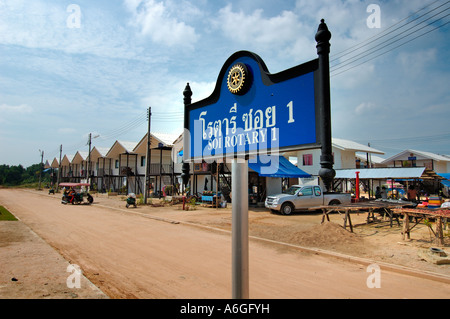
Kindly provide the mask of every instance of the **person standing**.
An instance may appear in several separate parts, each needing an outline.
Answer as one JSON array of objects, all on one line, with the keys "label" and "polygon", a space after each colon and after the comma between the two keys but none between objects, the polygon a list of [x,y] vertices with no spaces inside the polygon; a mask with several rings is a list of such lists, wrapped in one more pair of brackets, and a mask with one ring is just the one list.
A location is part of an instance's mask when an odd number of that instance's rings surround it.
[{"label": "person standing", "polygon": [[376,187],[375,197],[376,199],[380,199],[381,197],[381,190],[379,186]]},{"label": "person standing", "polygon": [[410,186],[407,193],[407,197],[409,201],[416,202],[417,200],[417,191],[416,191],[414,186]]},{"label": "person standing", "polygon": [[386,188],[384,185],[381,190],[381,198],[383,199],[387,199],[387,193]]}]

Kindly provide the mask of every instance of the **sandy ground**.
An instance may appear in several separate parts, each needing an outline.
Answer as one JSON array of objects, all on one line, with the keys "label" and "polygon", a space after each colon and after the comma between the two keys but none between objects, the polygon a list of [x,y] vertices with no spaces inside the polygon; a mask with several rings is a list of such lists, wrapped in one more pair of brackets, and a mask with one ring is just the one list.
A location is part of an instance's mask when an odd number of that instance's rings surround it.
[{"label": "sandy ground", "polygon": [[[231,286],[231,208],[220,209],[199,207],[192,211],[182,211],[180,205],[163,207],[143,206],[126,209],[123,196],[109,197],[95,194],[93,205],[61,205],[59,195],[49,195],[44,191],[0,189],[0,202],[21,221],[0,221],[0,298],[230,298]],[[273,214],[265,209],[249,209],[250,256],[250,298],[450,298],[450,264],[438,265],[423,259],[421,253],[436,245],[432,244],[430,232],[424,224],[416,226],[411,234],[411,241],[402,241],[400,227],[384,221],[365,225],[367,214],[352,214],[353,224],[357,225],[352,233],[344,229],[341,214],[331,214],[331,222],[321,223],[322,215],[315,213],[301,213],[288,216]],[[375,263],[381,267],[381,288],[367,288],[367,278],[371,275],[366,266]],[[67,271],[68,265],[80,265],[82,273],[80,288],[68,288],[67,281],[71,273]],[[447,236],[443,250],[450,252],[450,242]]]}]

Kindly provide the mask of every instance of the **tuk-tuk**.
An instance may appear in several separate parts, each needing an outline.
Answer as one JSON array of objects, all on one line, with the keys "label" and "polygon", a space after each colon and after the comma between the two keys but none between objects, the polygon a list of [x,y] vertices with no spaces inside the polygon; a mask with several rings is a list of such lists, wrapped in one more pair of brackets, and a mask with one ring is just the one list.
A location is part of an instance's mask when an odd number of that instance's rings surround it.
[{"label": "tuk-tuk", "polygon": [[86,187],[91,185],[88,183],[60,183],[59,186],[64,188],[63,194],[61,202],[63,204],[69,204],[67,203],[76,204],[92,204],[94,200],[92,196],[87,192]]}]

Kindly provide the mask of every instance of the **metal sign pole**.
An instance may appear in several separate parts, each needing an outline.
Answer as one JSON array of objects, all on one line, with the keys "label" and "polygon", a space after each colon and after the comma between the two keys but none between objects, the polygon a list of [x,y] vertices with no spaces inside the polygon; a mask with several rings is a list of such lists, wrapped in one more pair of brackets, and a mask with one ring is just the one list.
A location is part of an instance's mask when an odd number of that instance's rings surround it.
[{"label": "metal sign pole", "polygon": [[232,299],[249,299],[249,272],[248,221],[248,161],[237,158],[232,159]]},{"label": "metal sign pole", "polygon": [[[322,19],[316,35],[318,58],[276,74],[270,74],[261,58],[252,52],[244,51],[236,52],[226,61],[221,70],[213,93],[206,99],[191,103],[192,92],[188,84],[183,92],[185,111],[182,179],[185,186],[189,183],[190,173],[189,161],[214,159],[233,156],[232,163],[232,299],[245,299],[249,297],[248,181],[248,160],[243,158],[261,151],[274,152],[283,152],[318,147],[322,149],[320,160],[321,168],[319,175],[325,184],[327,192],[331,190],[334,176],[331,133],[330,89],[329,72],[329,52],[331,33]],[[220,90],[226,86],[229,90]]]},{"label": "metal sign pole", "polygon": [[324,184],[326,191],[331,192],[333,188],[333,180],[336,174],[333,168],[332,140],[331,131],[331,113],[330,90],[329,58],[331,34],[323,19],[322,19],[315,37],[317,44],[316,45],[319,63],[319,86],[318,103],[321,114],[320,115],[321,147],[320,163],[321,167],[319,174]]}]

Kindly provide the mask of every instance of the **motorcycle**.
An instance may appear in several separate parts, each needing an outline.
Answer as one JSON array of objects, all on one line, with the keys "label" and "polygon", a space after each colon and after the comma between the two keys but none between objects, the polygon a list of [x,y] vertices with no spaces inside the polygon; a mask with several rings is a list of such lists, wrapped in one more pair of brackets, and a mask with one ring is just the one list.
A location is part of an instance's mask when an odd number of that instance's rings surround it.
[{"label": "motorcycle", "polygon": [[77,192],[74,189],[74,187],[90,186],[89,185],[88,183],[62,183],[61,182],[60,187],[70,187],[70,191],[64,190],[61,202],[63,204],[69,204],[67,203],[76,204],[80,204],[84,203],[88,204],[92,204],[94,200],[92,196],[87,192],[81,192],[83,191]]}]

